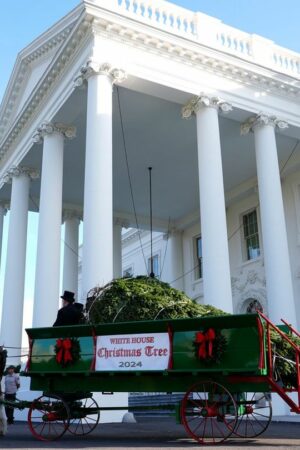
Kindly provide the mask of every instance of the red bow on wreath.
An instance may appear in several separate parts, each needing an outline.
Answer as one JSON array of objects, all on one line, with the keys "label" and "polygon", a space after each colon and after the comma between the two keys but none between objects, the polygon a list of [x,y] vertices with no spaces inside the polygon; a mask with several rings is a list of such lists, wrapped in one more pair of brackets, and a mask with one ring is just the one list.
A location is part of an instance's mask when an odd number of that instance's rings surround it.
[{"label": "red bow on wreath", "polygon": [[56,341],[56,346],[57,350],[56,359],[57,363],[66,365],[68,362],[72,362],[73,360],[71,352],[72,346],[72,342],[70,338],[62,339],[61,338]]},{"label": "red bow on wreath", "polygon": [[211,328],[205,333],[199,332],[196,333],[196,336],[195,343],[199,345],[197,353],[198,358],[207,359],[205,358],[210,357],[212,356],[213,348],[213,341],[216,337],[215,331]]}]

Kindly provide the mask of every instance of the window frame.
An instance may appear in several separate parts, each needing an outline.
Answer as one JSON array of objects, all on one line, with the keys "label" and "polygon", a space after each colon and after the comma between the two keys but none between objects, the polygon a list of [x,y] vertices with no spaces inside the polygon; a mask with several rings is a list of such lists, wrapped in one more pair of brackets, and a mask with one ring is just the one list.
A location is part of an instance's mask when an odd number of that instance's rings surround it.
[{"label": "window frame", "polygon": [[[202,280],[203,278],[203,261],[202,240],[202,235],[200,234],[194,237],[193,238],[193,258],[194,262],[193,266],[195,267],[194,272],[194,281]],[[198,241],[201,240],[201,256],[199,259],[198,252]]]},{"label": "window frame", "polygon": [[[262,252],[261,241],[260,224],[258,208],[254,207],[242,213],[240,217],[241,229],[241,234],[242,258],[243,262],[248,262],[256,260],[261,257]],[[256,233],[249,234],[247,237],[245,234],[245,227],[244,218],[248,216],[255,212],[256,216],[256,226],[257,230]],[[256,256],[251,257],[250,246],[248,248],[247,240],[257,236],[258,246],[255,250],[258,251]]]}]

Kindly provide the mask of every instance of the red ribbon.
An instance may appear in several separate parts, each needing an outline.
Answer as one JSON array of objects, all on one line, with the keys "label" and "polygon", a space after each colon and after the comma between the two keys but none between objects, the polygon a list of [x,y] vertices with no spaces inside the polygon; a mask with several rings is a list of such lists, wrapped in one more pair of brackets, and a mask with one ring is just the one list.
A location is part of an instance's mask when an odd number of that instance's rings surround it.
[{"label": "red ribbon", "polygon": [[212,356],[213,348],[213,341],[216,337],[215,332],[211,327],[206,333],[197,332],[196,335],[195,343],[199,345],[197,354],[198,358],[207,359],[205,358],[210,357]]},{"label": "red ribbon", "polygon": [[65,339],[58,339],[56,342],[57,352],[56,357],[56,361],[60,364],[66,364],[73,361],[72,355],[71,353],[72,343],[71,339],[67,338]]}]

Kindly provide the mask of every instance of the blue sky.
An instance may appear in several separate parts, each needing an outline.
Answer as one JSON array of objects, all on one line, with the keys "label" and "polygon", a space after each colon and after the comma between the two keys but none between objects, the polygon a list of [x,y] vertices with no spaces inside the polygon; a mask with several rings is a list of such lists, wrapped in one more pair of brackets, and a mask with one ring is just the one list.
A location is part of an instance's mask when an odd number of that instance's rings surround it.
[{"label": "blue sky", "polygon": [[[300,0],[240,0],[172,0],[176,4],[189,9],[202,12],[220,19],[225,23],[249,33],[259,34],[274,41],[279,45],[300,52],[300,28],[299,24],[300,12]],[[81,0],[0,0],[1,11],[0,18],[0,98],[1,100],[7,83],[18,53],[21,50],[48,28],[79,4]],[[29,218],[27,267],[25,296],[27,303],[27,310],[32,308],[32,298],[34,286],[34,274],[37,228],[37,215],[30,213]],[[0,273],[0,298],[2,298],[5,252],[7,235],[8,215],[5,220],[5,226],[3,244],[3,256]]]}]

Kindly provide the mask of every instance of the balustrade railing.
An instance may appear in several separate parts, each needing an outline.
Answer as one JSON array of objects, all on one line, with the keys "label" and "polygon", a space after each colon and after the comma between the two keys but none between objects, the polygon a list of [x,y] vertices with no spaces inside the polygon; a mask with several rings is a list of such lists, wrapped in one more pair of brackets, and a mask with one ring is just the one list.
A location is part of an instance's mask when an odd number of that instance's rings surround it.
[{"label": "balustrade railing", "polygon": [[[150,24],[152,27],[157,28],[225,52],[236,55],[247,60],[293,76],[300,76],[300,54],[276,45],[275,43],[260,36],[249,34],[235,28],[222,23],[220,20],[199,12],[194,12],[165,0],[89,0],[92,2],[106,9],[114,11],[141,22]],[[201,8],[201,2],[199,2],[199,8]]]},{"label": "balustrade railing", "polygon": [[157,27],[182,35],[195,35],[194,13],[192,11],[185,9],[166,1],[156,0],[114,0],[115,6],[124,12],[131,15],[137,19],[148,22]]},{"label": "balustrade railing", "polygon": [[300,75],[300,56],[298,53],[290,51],[287,49],[274,45],[273,48],[273,63],[277,70],[282,71],[288,72],[295,75]]}]

